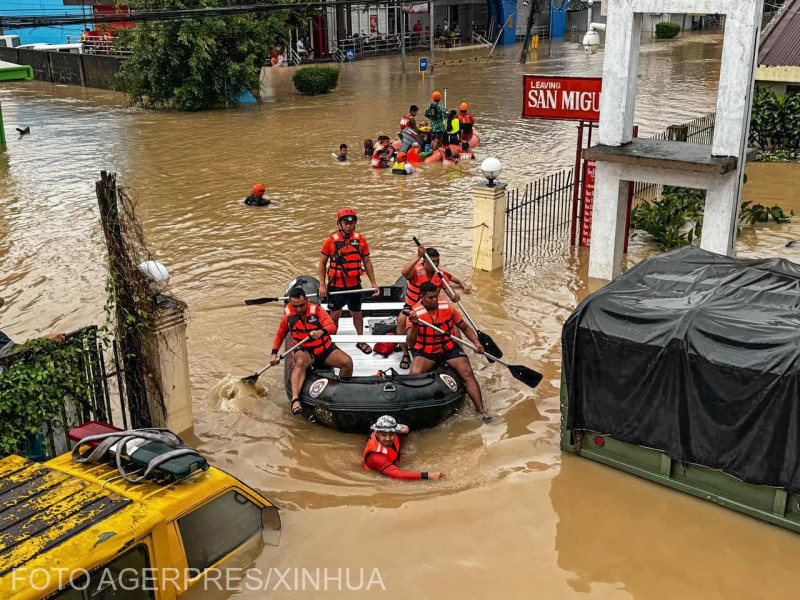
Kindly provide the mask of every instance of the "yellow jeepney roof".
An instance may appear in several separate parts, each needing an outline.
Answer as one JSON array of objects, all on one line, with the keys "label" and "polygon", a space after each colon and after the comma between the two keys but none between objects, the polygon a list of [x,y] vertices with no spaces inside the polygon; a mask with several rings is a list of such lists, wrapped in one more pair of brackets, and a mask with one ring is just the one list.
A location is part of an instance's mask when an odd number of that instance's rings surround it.
[{"label": "yellow jeepney roof", "polygon": [[30,572],[38,568],[53,570],[60,568],[91,570],[147,535],[157,523],[171,520],[237,482],[233,477],[213,467],[191,479],[169,484],[144,483],[131,485],[119,478],[118,470],[106,464],[87,465],[74,462],[68,453],[43,464],[35,463],[18,456],[10,456],[0,460],[0,598],[10,597],[12,570],[21,569]]}]

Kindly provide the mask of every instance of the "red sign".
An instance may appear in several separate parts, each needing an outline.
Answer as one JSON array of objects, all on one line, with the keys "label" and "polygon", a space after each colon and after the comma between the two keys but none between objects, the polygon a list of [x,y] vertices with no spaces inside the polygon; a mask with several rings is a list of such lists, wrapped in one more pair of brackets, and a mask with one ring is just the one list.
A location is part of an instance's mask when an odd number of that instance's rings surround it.
[{"label": "red sign", "polygon": [[370,32],[377,32],[378,30],[378,16],[379,15],[375,14],[369,16],[370,26]]},{"label": "red sign", "polygon": [[602,85],[602,78],[560,77],[525,75],[523,83],[524,92],[522,117],[527,118],[590,121],[599,121],[600,94]]},{"label": "red sign", "polygon": [[585,164],[585,175],[584,186],[583,207],[581,221],[580,246],[590,246],[592,219],[593,200],[595,185],[595,172],[596,166],[594,160],[587,160]]}]

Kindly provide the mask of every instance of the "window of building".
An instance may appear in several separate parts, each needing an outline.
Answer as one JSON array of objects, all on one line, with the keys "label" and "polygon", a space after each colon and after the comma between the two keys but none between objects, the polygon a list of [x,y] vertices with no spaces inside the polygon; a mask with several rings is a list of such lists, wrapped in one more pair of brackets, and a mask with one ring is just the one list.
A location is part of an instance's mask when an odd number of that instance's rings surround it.
[{"label": "window of building", "polygon": [[241,545],[261,530],[261,509],[239,492],[229,491],[177,521],[186,554],[189,569],[204,570]]}]

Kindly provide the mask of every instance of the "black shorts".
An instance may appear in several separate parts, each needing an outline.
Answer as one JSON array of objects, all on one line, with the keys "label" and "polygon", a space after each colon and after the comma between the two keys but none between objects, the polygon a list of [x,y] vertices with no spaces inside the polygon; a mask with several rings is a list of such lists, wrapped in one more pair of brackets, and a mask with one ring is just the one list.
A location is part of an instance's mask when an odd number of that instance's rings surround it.
[{"label": "black shorts", "polygon": [[462,357],[466,358],[466,355],[461,347],[455,344],[455,347],[440,353],[432,354],[416,350],[414,352],[415,357],[419,356],[435,362],[437,364],[442,364],[449,360]]},{"label": "black shorts", "polygon": [[[351,294],[339,294],[328,297],[328,311],[340,311],[346,305],[351,313],[361,311],[363,296],[361,293],[355,293]],[[360,283],[354,286],[344,287],[328,287],[328,292],[335,292],[353,290],[361,290],[362,286]]]},{"label": "black shorts", "polygon": [[[336,345],[332,343],[328,349],[317,355],[311,354],[313,361],[312,365],[315,369],[320,370],[330,368],[325,364],[325,360],[337,349]],[[306,352],[310,354],[310,352],[301,347],[297,349],[292,352],[295,354],[301,351]]]},{"label": "black shorts", "polygon": [[445,132],[441,131],[436,131],[438,132],[432,132],[432,139],[437,140],[444,140],[445,134],[446,136]]}]

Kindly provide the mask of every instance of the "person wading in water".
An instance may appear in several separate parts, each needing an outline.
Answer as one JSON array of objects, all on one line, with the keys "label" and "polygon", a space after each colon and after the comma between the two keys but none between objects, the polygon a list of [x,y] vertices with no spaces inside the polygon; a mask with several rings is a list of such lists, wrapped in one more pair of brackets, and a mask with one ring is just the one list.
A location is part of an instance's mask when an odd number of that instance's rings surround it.
[{"label": "person wading in water", "polygon": [[292,391],[291,410],[294,415],[302,412],[302,405],[299,398],[306,376],[307,368],[313,365],[317,370],[326,367],[340,368],[340,377],[351,377],[353,370],[352,358],[341,350],[332,342],[330,335],[336,333],[336,327],[331,318],[322,307],[309,301],[301,288],[295,287],[289,291],[289,301],[284,310],[284,314],[274,339],[270,363],[275,366],[278,362],[280,348],[287,334],[291,334],[295,344],[309,338],[310,340],[293,352],[295,364],[290,378]]},{"label": "person wading in water", "polygon": [[[456,371],[464,382],[468,394],[478,412],[485,422],[491,421],[492,417],[485,411],[482,399],[482,393],[469,361],[462,349],[451,337],[456,335],[455,331],[457,327],[475,347],[478,354],[483,354],[484,350],[474,330],[465,323],[461,314],[444,299],[439,299],[438,287],[429,281],[420,285],[420,301],[413,306],[407,320],[407,344],[413,348],[414,356],[410,373],[419,374],[427,372],[440,364],[445,363]],[[443,335],[426,326],[426,322],[432,324],[450,335]]]},{"label": "person wading in water", "polygon": [[384,475],[395,479],[408,480],[416,480],[427,479],[438,480],[444,478],[444,473],[438,472],[429,472],[405,471],[398,468],[396,464],[401,457],[401,447],[410,431],[408,425],[399,425],[393,417],[384,414],[371,427],[373,432],[369,437],[363,453],[362,465],[365,470],[374,470]]},{"label": "person wading in water", "polygon": [[266,206],[271,203],[270,199],[264,197],[266,187],[262,184],[256,184],[251,191],[251,195],[244,200],[244,204],[251,206]]},{"label": "person wading in water", "polygon": [[[369,254],[369,248],[366,238],[355,230],[357,221],[357,213],[353,208],[344,207],[337,214],[338,231],[328,236],[322,246],[318,272],[320,284],[319,293],[321,299],[327,297],[330,292],[351,291],[362,290],[361,275],[366,273],[375,291],[371,295],[377,298],[380,293]],[[339,294],[329,297],[328,305],[333,322],[337,325],[345,303],[350,311],[357,334],[363,335],[362,294],[357,292],[352,294]],[[373,351],[367,343],[361,342],[356,345],[363,353],[369,354]]]}]

